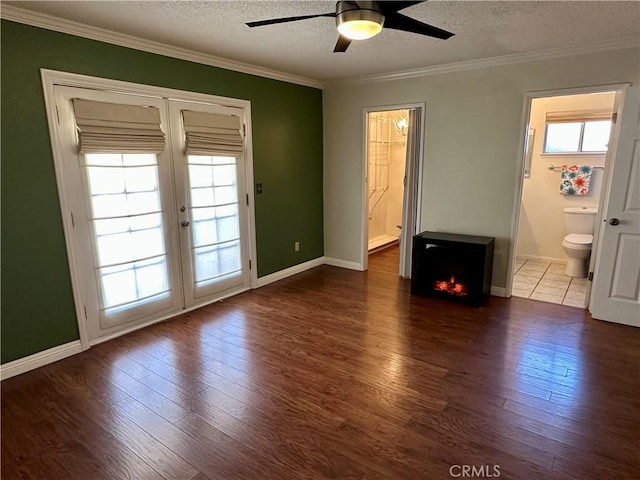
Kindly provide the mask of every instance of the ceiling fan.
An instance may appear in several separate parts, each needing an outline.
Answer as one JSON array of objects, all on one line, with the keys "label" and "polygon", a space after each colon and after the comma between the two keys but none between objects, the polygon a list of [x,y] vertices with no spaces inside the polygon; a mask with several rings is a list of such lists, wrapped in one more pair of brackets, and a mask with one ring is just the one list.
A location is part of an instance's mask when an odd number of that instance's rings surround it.
[{"label": "ceiling fan", "polygon": [[340,35],[333,52],[345,52],[349,46],[352,40],[363,40],[378,35],[383,27],[443,39],[447,39],[455,34],[402,15],[399,11],[410,6],[421,3],[426,0],[419,1],[337,1],[335,12],[310,15],[278,18],[245,23],[250,27],[255,27],[296,21],[320,17],[335,17],[337,28]]}]

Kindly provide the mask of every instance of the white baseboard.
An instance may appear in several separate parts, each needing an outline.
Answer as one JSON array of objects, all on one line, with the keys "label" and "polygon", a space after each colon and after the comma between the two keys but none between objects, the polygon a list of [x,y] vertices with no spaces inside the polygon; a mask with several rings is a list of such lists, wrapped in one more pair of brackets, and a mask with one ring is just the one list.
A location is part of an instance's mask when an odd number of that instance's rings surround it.
[{"label": "white baseboard", "polygon": [[368,245],[368,250],[370,251],[393,242],[398,242],[399,238],[398,236],[388,235],[390,234],[385,234],[378,237],[369,240]]},{"label": "white baseboard", "polygon": [[490,289],[490,294],[491,296],[504,297],[506,296],[506,289],[503,287],[491,286]]},{"label": "white baseboard", "polygon": [[76,340],[68,343],[45,350],[2,365],[0,367],[0,380],[4,380],[9,378],[34,369],[57,361],[76,354],[82,352],[82,346],[80,340]]},{"label": "white baseboard", "polygon": [[[52,348],[8,363],[0,366],[0,381],[76,354],[83,351],[80,339],[69,343]],[[321,265],[329,265],[353,270],[362,271],[360,263],[325,257],[320,257],[298,265],[258,278],[257,288],[264,286]],[[505,297],[505,288],[492,286],[490,292],[492,296]],[[93,342],[92,345],[110,339],[106,337]],[[136,330],[146,325],[139,325],[130,330]],[[124,332],[119,332],[114,336],[120,336]],[[156,321],[150,323],[157,323]]]},{"label": "white baseboard", "polygon": [[567,258],[560,258],[540,256],[531,255],[523,254],[517,254],[517,259],[530,260],[542,262],[554,263],[567,264]]},{"label": "white baseboard", "polygon": [[257,288],[259,288],[269,284],[283,279],[288,277],[325,264],[325,257],[318,257],[318,258],[293,266],[259,278],[257,280]]},{"label": "white baseboard", "polygon": [[[5,364],[0,365],[0,381],[46,365],[70,356],[74,355],[83,351],[80,339],[63,345],[57,346]],[[258,279],[258,287],[260,287],[318,266],[325,265],[325,260],[323,256],[315,259],[277,272]],[[91,344],[92,346],[161,321],[176,315],[172,314],[164,318],[154,320],[144,324],[137,325],[126,330],[92,340]],[[246,288],[239,291],[234,291],[215,300],[206,304],[213,303],[227,297],[241,292],[246,290]],[[204,306],[202,303],[189,309],[190,310]],[[178,312],[181,314],[188,310]]]},{"label": "white baseboard", "polygon": [[250,286],[242,286],[224,291],[214,297],[209,297],[206,301],[193,304],[187,308],[181,309],[151,320],[145,322],[139,323],[125,329],[118,330],[117,332],[104,335],[90,340],[90,346],[94,346],[128,334],[133,332],[150,326],[154,324],[163,322],[197,309],[216,303],[228,298],[250,290]]},{"label": "white baseboard", "polygon": [[323,262],[327,265],[343,268],[360,271],[364,270],[361,264],[357,262],[348,261],[329,257],[325,257]]}]

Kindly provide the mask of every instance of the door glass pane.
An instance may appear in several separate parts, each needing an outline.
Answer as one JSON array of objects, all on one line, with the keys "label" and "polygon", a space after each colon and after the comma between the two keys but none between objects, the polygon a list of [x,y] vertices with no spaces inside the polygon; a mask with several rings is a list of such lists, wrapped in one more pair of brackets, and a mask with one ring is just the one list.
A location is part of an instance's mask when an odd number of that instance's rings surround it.
[{"label": "door glass pane", "polygon": [[194,268],[194,281],[197,286],[209,284],[241,273],[241,261],[239,217],[239,203],[237,185],[237,159],[232,157],[189,155],[187,159],[188,165],[191,204],[192,238],[192,253]]},{"label": "door glass pane", "polygon": [[157,156],[149,154],[90,154],[85,156],[85,163],[92,214],[91,219],[96,247],[96,273],[102,296],[101,309],[105,314],[114,313],[150,301],[168,296],[169,288],[168,270],[158,180]]},{"label": "door glass pane", "polygon": [[582,151],[587,152],[607,152],[611,128],[611,120],[606,120],[602,121],[585,122],[583,141]]}]

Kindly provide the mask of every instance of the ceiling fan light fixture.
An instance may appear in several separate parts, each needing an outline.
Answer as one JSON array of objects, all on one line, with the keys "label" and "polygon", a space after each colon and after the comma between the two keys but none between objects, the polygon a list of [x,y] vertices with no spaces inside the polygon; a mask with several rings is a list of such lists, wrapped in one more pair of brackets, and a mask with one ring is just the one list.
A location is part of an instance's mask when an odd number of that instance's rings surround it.
[{"label": "ceiling fan light fixture", "polygon": [[348,10],[340,12],[336,15],[336,22],[339,33],[343,36],[352,40],[362,40],[370,38],[381,32],[384,24],[384,15],[377,11],[371,10],[358,9],[356,10]]}]

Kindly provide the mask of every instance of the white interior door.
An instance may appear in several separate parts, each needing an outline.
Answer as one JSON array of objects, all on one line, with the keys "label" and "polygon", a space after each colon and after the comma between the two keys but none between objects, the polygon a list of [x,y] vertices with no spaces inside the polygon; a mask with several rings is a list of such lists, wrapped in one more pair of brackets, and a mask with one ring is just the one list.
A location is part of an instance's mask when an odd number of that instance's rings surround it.
[{"label": "white interior door", "polygon": [[421,129],[421,109],[413,108],[409,110],[409,117],[406,154],[404,187],[403,198],[402,227],[400,241],[400,252],[399,275],[404,278],[411,277],[412,240],[416,233],[417,191],[418,186],[416,181],[419,150],[419,133]]},{"label": "white interior door", "polygon": [[611,171],[607,188],[608,194],[604,201],[603,223],[597,249],[597,261],[594,272],[594,279],[590,301],[590,311],[594,318],[640,327],[640,87],[630,87],[624,93],[624,99],[621,111],[618,115],[617,124],[607,159],[607,163]]}]

